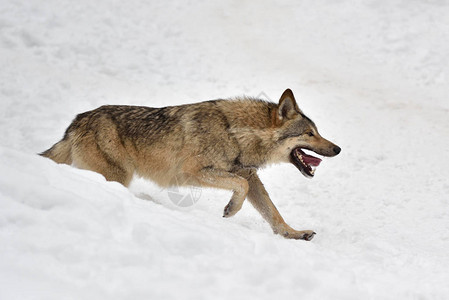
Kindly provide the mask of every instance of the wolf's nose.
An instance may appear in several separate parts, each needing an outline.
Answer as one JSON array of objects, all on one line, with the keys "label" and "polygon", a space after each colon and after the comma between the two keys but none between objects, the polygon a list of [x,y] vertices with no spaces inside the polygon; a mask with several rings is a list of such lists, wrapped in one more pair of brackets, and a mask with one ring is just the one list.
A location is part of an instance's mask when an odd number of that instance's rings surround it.
[{"label": "wolf's nose", "polygon": [[333,151],[334,151],[336,155],[340,153],[341,152],[341,148],[337,146],[336,145],[333,149]]}]

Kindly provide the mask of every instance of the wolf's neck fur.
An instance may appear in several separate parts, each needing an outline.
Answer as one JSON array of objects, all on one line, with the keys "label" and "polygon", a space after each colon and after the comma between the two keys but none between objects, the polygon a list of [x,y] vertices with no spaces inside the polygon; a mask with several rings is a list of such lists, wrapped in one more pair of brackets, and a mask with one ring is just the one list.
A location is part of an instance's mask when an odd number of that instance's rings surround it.
[{"label": "wolf's neck fur", "polygon": [[275,146],[277,142],[276,129],[277,127],[275,115],[277,111],[277,105],[273,103],[254,99],[243,99],[245,100],[224,101],[219,104],[221,110],[226,116],[230,124],[234,124],[229,129],[229,133],[237,140],[240,150],[240,154],[238,158],[239,162],[245,167],[262,167],[268,163],[272,150],[276,148]]}]

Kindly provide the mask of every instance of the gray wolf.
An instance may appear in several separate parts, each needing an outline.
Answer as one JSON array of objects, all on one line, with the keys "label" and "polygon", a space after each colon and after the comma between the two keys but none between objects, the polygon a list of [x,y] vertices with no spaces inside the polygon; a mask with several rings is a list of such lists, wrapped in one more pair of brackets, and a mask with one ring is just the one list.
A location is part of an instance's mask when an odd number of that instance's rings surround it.
[{"label": "gray wolf", "polygon": [[[334,156],[340,153],[340,147],[322,137],[313,121],[299,109],[291,89],[286,89],[277,103],[250,98],[244,98],[229,100],[216,100],[184,105],[158,108],[108,105],[78,115],[67,129],[62,140],[39,155],[50,158],[58,163],[71,164],[83,169],[92,170],[102,174],[108,181],[117,181],[127,187],[135,173],[164,187],[169,185],[175,177],[189,176],[195,178],[191,183],[214,188],[227,189],[233,191],[232,197],[224,209],[224,217],[230,217],[238,213],[246,197],[269,224],[275,233],[287,238],[311,240],[316,233],[311,230],[297,231],[287,225],[271,200],[257,174],[259,168],[275,163],[288,162],[296,166],[303,175],[310,178],[314,176],[316,167],[320,164],[321,159],[306,153],[305,148],[323,156]],[[189,178],[178,178],[178,182],[189,184]]]}]

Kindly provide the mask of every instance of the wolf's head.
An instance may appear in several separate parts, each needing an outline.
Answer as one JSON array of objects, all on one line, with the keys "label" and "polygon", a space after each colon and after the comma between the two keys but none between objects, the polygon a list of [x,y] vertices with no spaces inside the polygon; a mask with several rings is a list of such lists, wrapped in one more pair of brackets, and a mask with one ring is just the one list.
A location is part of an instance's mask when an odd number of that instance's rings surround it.
[{"label": "wolf's head", "polygon": [[273,121],[276,128],[277,148],[274,152],[278,159],[282,161],[288,161],[295,165],[305,177],[314,177],[315,168],[320,164],[321,159],[305,153],[304,149],[310,150],[320,155],[330,157],[335,156],[340,153],[341,148],[329,141],[325,139],[320,135],[314,122],[310,119],[299,109],[291,89],[287,89],[281,96],[277,109],[274,113]]}]

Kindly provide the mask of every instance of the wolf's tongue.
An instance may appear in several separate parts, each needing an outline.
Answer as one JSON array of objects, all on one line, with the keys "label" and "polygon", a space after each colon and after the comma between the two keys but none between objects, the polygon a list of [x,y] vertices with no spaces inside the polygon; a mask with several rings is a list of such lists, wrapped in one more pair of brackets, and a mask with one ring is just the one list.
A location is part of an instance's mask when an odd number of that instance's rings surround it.
[{"label": "wolf's tongue", "polygon": [[312,155],[303,154],[302,157],[304,162],[309,165],[314,166],[319,166],[319,165],[322,160],[316,157],[310,156]]}]

